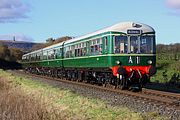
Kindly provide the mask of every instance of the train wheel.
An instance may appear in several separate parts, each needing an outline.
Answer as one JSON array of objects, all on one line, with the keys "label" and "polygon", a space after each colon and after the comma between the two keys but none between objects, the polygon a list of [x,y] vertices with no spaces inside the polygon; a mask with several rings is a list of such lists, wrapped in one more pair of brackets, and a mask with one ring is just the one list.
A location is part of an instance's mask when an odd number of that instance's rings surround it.
[{"label": "train wheel", "polygon": [[126,80],[122,74],[122,78],[118,80],[120,80],[120,83],[119,88],[122,90],[127,89],[127,78]]},{"label": "train wheel", "polygon": [[138,92],[142,91],[142,87],[139,85],[138,87],[134,88],[134,87],[130,89],[132,92]]},{"label": "train wheel", "polygon": [[102,86],[105,87],[107,86],[107,80],[105,79],[103,79],[103,83]]}]

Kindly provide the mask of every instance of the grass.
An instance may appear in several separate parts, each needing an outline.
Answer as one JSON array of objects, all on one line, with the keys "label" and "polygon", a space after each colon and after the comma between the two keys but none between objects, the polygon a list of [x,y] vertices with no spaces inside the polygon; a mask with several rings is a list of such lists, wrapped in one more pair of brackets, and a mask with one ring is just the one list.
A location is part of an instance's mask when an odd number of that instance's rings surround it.
[{"label": "grass", "polygon": [[26,91],[22,90],[20,86],[19,88],[19,84],[15,87],[13,82],[6,79],[6,77],[3,77],[1,73],[0,78],[0,119],[3,120],[45,120],[57,118],[56,116],[59,116],[59,118],[61,117],[59,113],[56,111],[49,111],[47,106],[45,105],[46,103],[47,102],[43,101],[42,96],[37,96],[32,93],[28,93],[27,95]]},{"label": "grass", "polygon": [[5,120],[10,120],[8,119],[15,120],[58,120],[65,119],[69,120],[70,119],[85,120],[89,119],[98,120],[140,120],[147,119],[152,116],[155,119],[160,119],[161,117],[157,115],[157,116],[149,114],[143,116],[139,113],[137,113],[127,108],[121,107],[116,107],[108,106],[105,102],[98,99],[84,97],[74,93],[68,90],[64,90],[50,86],[50,85],[45,84],[35,81],[30,80],[26,78],[14,75],[10,73],[0,70],[0,119]]},{"label": "grass", "polygon": [[[170,81],[174,73],[179,74],[180,74],[180,59],[179,61],[171,60],[158,60],[157,58],[157,73],[153,76],[151,80],[153,81],[157,81],[161,83],[164,83]],[[166,74],[166,76],[167,77],[163,76],[163,72],[165,76]]]},{"label": "grass", "polygon": [[[175,58],[175,54],[178,56],[180,56],[180,53],[159,53],[158,55],[157,53],[157,73],[152,80],[162,82],[160,83],[165,83],[170,81],[174,73],[179,74],[180,74],[180,58],[176,57],[176,60]],[[164,72],[164,77],[163,75]]]}]

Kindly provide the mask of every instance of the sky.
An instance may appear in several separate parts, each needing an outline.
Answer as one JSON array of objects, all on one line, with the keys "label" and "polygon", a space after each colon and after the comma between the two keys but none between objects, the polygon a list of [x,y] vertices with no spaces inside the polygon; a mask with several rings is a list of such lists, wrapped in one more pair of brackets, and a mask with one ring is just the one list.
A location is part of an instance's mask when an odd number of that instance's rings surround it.
[{"label": "sky", "polygon": [[180,43],[180,0],[0,0],[0,39],[9,40],[13,39],[13,36],[15,36],[17,40],[22,41],[45,42],[49,38],[58,38],[64,36],[70,36],[77,37],[112,25],[121,22],[130,21],[143,23],[147,24],[151,26],[155,29],[156,33],[156,42],[159,44],[163,44]]}]

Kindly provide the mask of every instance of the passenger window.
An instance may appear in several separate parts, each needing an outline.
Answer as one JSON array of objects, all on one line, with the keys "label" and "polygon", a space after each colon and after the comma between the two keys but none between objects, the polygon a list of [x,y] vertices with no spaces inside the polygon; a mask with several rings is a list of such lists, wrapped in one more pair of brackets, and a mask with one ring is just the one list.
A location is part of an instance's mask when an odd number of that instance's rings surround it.
[{"label": "passenger window", "polygon": [[102,54],[102,38],[97,38],[99,39],[95,39],[91,41],[90,48],[91,55],[95,55]]},{"label": "passenger window", "polygon": [[60,58],[61,56],[61,51],[62,53],[61,48],[57,48],[56,51],[55,56],[56,54],[56,58]]},{"label": "passenger window", "polygon": [[78,51],[78,55],[79,57],[82,56],[82,43],[80,43],[79,46]]},{"label": "passenger window", "polygon": [[51,56],[53,57],[50,59],[56,59],[56,49],[53,49],[53,54]]},{"label": "passenger window", "polygon": [[83,43],[82,56],[86,56],[87,49],[86,46],[86,42]]},{"label": "passenger window", "polygon": [[75,45],[75,57],[79,56],[78,55],[78,45]]},{"label": "passenger window", "polygon": [[68,58],[70,57],[70,53],[71,49],[70,46],[67,46],[65,49],[65,57]]},{"label": "passenger window", "polygon": [[46,60],[47,58],[47,51],[43,51],[43,59]]},{"label": "passenger window", "polygon": [[55,54],[53,49],[52,49],[48,51],[48,59],[54,59],[54,56]]},{"label": "passenger window", "polygon": [[127,53],[128,49],[128,45],[127,36],[115,36],[115,42],[114,49],[114,53]]},{"label": "passenger window", "polygon": [[94,43],[92,39],[90,42],[90,51],[91,55],[93,55],[95,50],[94,49]]}]

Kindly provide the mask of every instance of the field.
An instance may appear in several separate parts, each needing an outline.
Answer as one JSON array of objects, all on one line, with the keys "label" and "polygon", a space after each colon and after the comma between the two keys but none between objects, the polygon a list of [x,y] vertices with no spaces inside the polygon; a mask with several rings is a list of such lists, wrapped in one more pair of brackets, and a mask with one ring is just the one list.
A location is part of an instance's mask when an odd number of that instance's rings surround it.
[{"label": "field", "polygon": [[156,119],[160,119],[160,117],[155,113],[141,114],[133,111],[127,108],[121,107],[113,107],[107,104],[103,101],[97,99],[84,97],[74,93],[68,90],[57,88],[35,81],[25,78],[16,76],[11,73],[6,72],[0,69],[0,91],[1,89],[0,96],[0,119],[5,120],[47,120],[74,119],[84,119],[82,120],[90,119],[103,120],[101,119],[112,120],[120,120],[124,119],[129,120],[131,119],[136,120],[141,120],[146,119],[149,117]]}]

